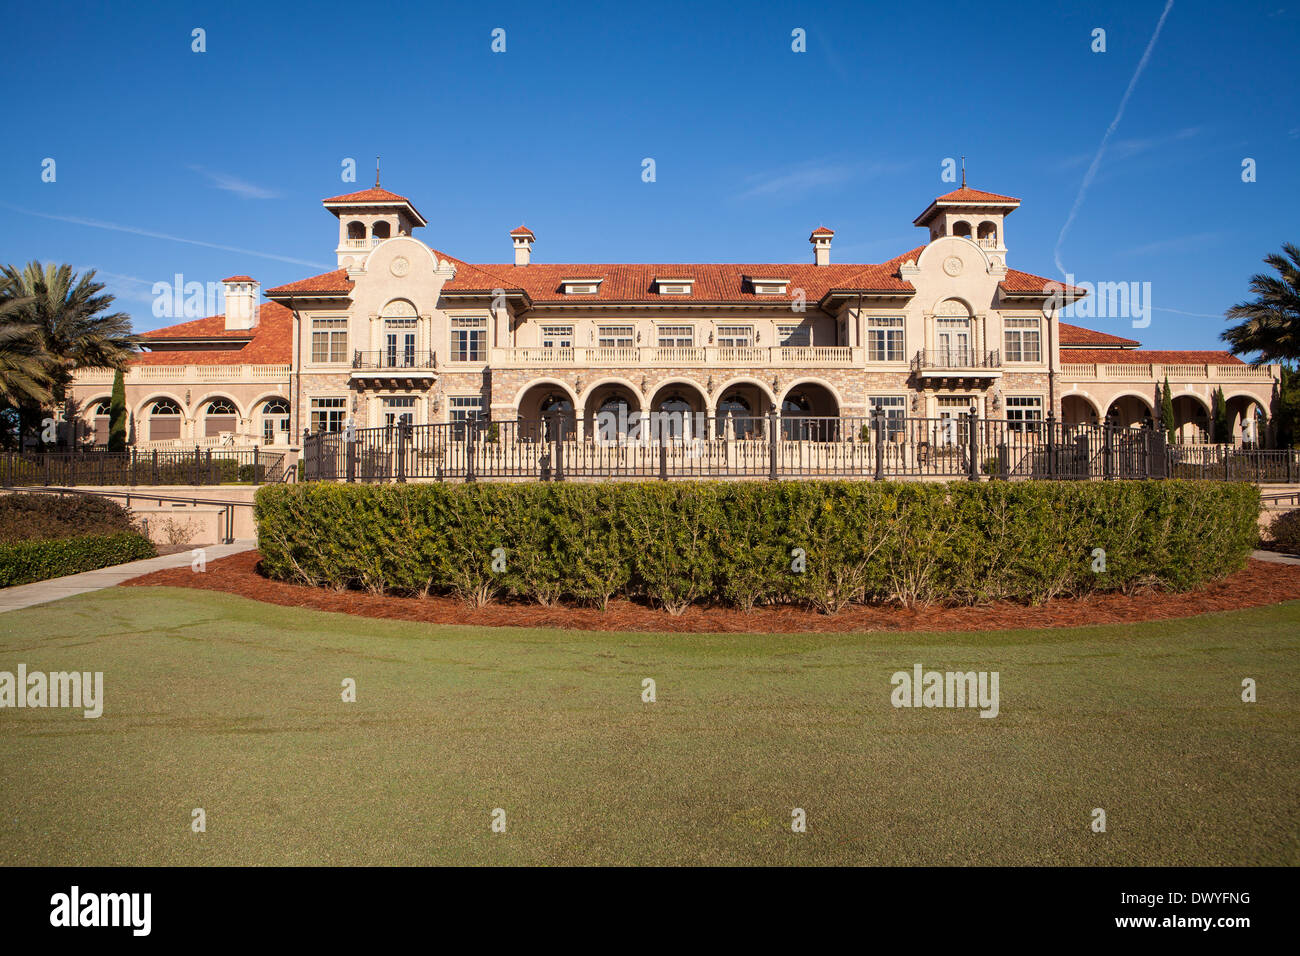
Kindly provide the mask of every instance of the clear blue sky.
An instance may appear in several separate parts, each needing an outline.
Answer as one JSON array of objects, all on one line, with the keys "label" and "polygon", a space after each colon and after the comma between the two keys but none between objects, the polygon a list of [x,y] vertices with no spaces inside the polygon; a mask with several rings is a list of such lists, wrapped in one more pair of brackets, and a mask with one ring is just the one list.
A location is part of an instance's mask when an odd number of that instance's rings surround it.
[{"label": "clear blue sky", "polygon": [[[939,179],[944,158],[967,155],[969,185],[1023,198],[1006,231],[1011,266],[1054,278],[1058,237],[1165,6],[1164,0],[1131,0],[1057,9],[1038,3],[543,4],[354,3],[169,3],[154,10],[76,3],[10,4],[0,79],[10,113],[8,145],[0,154],[0,261],[55,260],[97,270],[141,330],[156,327],[149,287],[178,273],[202,282],[248,272],[268,287],[332,268],[337,226],[318,200],[372,184],[374,155],[383,154],[383,185],[410,197],[429,221],[423,240],[470,262],[509,261],[508,231],[523,220],[538,233],[538,261],[806,261],[812,227],[836,228],[833,261],[879,262],[924,241],[910,221],[948,185]],[[1134,333],[1126,320],[1094,320],[1093,327],[1141,338],[1148,347],[1217,348],[1223,309],[1242,299],[1263,255],[1300,238],[1300,113],[1295,72],[1300,10],[1285,0],[1233,4],[1176,1],[1060,248],[1061,263],[1079,280],[1151,282],[1154,310],[1150,327]],[[339,179],[346,156],[359,164],[356,186]],[[506,29],[506,53],[491,53],[491,30]],[[195,27],[206,29],[207,53],[190,52]],[[1257,182],[1241,182],[1244,157],[1257,161]],[[657,182],[641,181],[644,157],[656,159]],[[806,30],[807,53],[790,50],[794,28]],[[1107,52],[1090,51],[1096,27],[1107,30]],[[45,157],[56,160],[57,182],[40,181]]]}]

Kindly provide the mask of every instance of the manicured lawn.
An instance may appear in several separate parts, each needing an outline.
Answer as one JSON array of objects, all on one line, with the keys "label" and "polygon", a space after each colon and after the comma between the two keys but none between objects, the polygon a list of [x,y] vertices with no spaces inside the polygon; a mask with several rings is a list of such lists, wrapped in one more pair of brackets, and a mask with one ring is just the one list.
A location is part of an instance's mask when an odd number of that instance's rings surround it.
[{"label": "manicured lawn", "polygon": [[[103,670],[105,715],[89,721],[78,711],[0,709],[0,864],[754,863],[789,864],[1300,864],[1300,603],[1135,626],[986,634],[701,636],[443,628],[269,606],[214,592],[165,588],[118,588],[0,617],[0,670]],[[889,676],[918,662],[927,668],[999,671],[1002,714],[982,720],[974,710],[893,709]],[[1259,703],[1240,702],[1243,677],[1258,680]],[[793,807],[807,810],[808,833],[789,832]],[[1092,808],[1106,809],[1108,833],[1089,831]],[[507,832],[491,833],[490,813],[499,806],[507,813]],[[341,680],[356,679],[358,703],[340,701]],[[207,810],[207,833],[189,831],[194,807]],[[641,680],[657,681],[658,703],[641,702]]]}]

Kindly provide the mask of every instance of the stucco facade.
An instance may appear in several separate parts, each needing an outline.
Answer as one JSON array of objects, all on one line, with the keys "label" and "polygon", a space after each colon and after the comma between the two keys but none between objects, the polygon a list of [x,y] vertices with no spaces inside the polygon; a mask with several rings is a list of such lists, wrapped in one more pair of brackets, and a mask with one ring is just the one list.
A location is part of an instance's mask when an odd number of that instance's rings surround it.
[{"label": "stucco facade", "polygon": [[[1253,368],[1222,352],[1143,352],[1137,342],[1061,323],[1058,313],[1082,292],[1009,267],[1005,222],[1020,200],[963,187],[933,201],[914,223],[927,231],[928,242],[881,264],[832,264],[833,231],[813,231],[810,261],[798,264],[547,264],[533,261],[534,232],[522,226],[509,233],[514,262],[480,265],[463,262],[412,235],[427,222],[408,199],[377,188],[324,201],[338,221],[337,270],[268,290],[264,305],[247,275],[226,279],[227,315],[157,330],[126,379],[136,443],[293,444],[305,430],[376,426],[400,420],[422,424],[484,418],[503,422],[561,411],[586,432],[598,410],[690,410],[713,431],[726,419],[768,414],[863,417],[878,408],[889,414],[935,418],[974,408],[981,417],[1089,421],[1108,415],[1124,424],[1141,424],[1157,406],[1156,387],[1168,377],[1187,441],[1202,437],[1213,389],[1224,388],[1239,436],[1253,409],[1270,407],[1276,368]],[[90,435],[112,376],[80,376],[73,391]]]}]

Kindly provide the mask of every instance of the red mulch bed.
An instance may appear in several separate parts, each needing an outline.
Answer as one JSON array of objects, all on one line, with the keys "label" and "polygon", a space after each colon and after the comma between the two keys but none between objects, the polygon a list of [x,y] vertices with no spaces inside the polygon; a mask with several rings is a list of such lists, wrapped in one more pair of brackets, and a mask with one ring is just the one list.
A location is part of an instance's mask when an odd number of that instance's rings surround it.
[{"label": "red mulch bed", "polygon": [[164,585],[222,591],[282,606],[303,607],[375,618],[477,626],[546,627],[604,631],[777,633],[879,631],[976,631],[1039,628],[1135,622],[1191,616],[1207,612],[1241,609],[1300,599],[1300,566],[1250,560],[1246,569],[1199,590],[1183,594],[1150,592],[1132,596],[1108,594],[1056,600],[1034,607],[1004,601],[973,607],[920,607],[852,606],[832,616],[792,607],[757,608],[749,613],[724,607],[695,607],[678,617],[628,600],[612,601],[607,611],[581,607],[546,608],[530,603],[502,602],[475,609],[452,597],[405,598],[350,591],[341,592],[270,580],[259,574],[260,553],[251,551],[210,562],[205,573],[195,573],[186,567],[155,572],[126,582],[124,586]]}]

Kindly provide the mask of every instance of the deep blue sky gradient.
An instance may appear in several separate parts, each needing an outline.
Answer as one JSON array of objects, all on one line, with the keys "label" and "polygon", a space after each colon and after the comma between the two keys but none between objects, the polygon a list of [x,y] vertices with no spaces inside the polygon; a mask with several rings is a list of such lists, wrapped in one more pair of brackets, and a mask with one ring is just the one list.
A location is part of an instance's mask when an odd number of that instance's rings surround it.
[{"label": "deep blue sky gradient", "polygon": [[[881,262],[924,241],[910,220],[950,185],[939,180],[943,159],[966,154],[970,185],[1023,198],[1008,224],[1009,265],[1050,277],[1058,235],[1165,4],[1161,0],[1076,5],[965,3],[362,4],[182,3],[148,6],[57,3],[10,5],[0,80],[10,112],[6,150],[0,151],[0,261],[54,260],[97,269],[141,330],[168,323],[152,316],[150,285],[178,274],[203,282],[248,272],[268,287],[333,268],[336,224],[319,199],[372,184],[374,155],[383,154],[383,185],[410,197],[431,224],[418,234],[433,246],[472,262],[510,261],[509,230],[523,221],[536,231],[538,261],[808,261],[808,233],[820,223],[836,228],[833,261]],[[1157,347],[1217,348],[1223,309],[1242,299],[1263,255],[1300,238],[1300,112],[1294,72],[1300,41],[1300,9],[1284,1],[1232,4],[1177,1],[1060,252],[1067,270],[1080,280],[1152,282],[1154,321],[1137,333],[1122,319],[1089,323]],[[1092,28],[1107,29],[1108,52],[1090,52]],[[358,183],[339,180],[344,157],[357,159]],[[207,53],[191,53],[192,28],[207,30]],[[791,52],[791,30],[807,30],[808,53]],[[507,30],[507,53],[489,51],[494,27]],[[139,234],[125,228],[231,247],[231,251]],[[1257,160],[1258,182],[1241,182],[1242,158]],[[40,181],[43,158],[57,160],[57,183]],[[658,164],[655,184],[640,179],[644,156]]]}]

